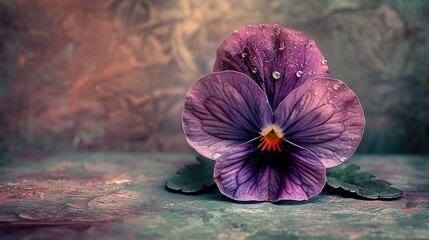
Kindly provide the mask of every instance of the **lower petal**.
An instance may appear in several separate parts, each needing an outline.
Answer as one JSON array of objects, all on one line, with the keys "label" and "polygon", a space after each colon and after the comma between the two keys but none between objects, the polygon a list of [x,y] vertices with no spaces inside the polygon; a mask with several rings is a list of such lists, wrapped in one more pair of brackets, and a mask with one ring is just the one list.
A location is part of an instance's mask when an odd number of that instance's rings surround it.
[{"label": "lower petal", "polygon": [[258,147],[258,139],[256,139],[233,148],[222,156],[216,163],[214,174],[215,180],[220,191],[225,195],[235,200],[242,201],[268,201],[275,202],[281,200],[306,200],[319,194],[322,190],[326,181],[325,168],[319,159],[308,150],[300,147],[284,140],[281,143],[281,151],[261,151]]}]

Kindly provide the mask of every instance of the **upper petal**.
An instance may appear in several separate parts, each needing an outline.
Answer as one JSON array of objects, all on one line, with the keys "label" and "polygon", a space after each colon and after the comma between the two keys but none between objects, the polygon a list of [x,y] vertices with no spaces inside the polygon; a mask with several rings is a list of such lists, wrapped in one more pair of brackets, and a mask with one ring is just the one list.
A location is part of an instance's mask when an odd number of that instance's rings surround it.
[{"label": "upper petal", "polygon": [[268,103],[266,95],[262,91],[254,82],[244,74],[232,71],[224,71],[224,72],[208,74],[197,81],[189,90],[186,95],[186,99],[182,116],[182,122],[185,135],[189,144],[198,152],[202,155],[208,158],[215,159],[226,151],[231,147],[248,141],[258,136],[263,128],[272,123],[272,111]]},{"label": "upper petal", "polygon": [[323,165],[317,157],[309,151],[284,140],[281,145],[281,151],[277,152],[267,151],[261,151],[258,147],[258,139],[251,141],[233,148],[222,156],[216,163],[214,173],[214,179],[220,191],[225,195],[233,199],[241,201],[270,201],[275,202],[281,200],[306,200],[319,194],[322,190],[326,182],[325,169]]},{"label": "upper petal", "polygon": [[310,80],[290,93],[274,112],[274,121],[284,133],[284,138],[311,151],[320,158],[323,163],[327,168],[339,165],[346,160],[355,152],[362,138],[365,123],[363,110],[357,97],[352,90],[347,87],[342,81],[328,78]]},{"label": "upper petal", "polygon": [[214,66],[214,71],[233,70],[241,72],[252,78],[266,93],[273,110],[275,110],[282,100],[295,88],[301,85],[307,80],[316,76],[328,76],[328,68],[326,61],[313,40],[294,30],[275,25],[248,25],[237,29],[226,38],[217,50],[217,54]]}]

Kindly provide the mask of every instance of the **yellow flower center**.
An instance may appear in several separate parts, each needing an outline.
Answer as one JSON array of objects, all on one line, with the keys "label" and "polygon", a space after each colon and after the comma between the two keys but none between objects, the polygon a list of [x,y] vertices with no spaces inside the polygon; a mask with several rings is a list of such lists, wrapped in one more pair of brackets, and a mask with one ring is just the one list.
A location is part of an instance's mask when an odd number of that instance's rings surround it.
[{"label": "yellow flower center", "polygon": [[277,151],[281,151],[280,145],[281,139],[283,136],[283,134],[279,128],[272,124],[261,131],[261,136],[260,140],[261,142],[258,147],[263,151],[271,151],[275,152]]}]

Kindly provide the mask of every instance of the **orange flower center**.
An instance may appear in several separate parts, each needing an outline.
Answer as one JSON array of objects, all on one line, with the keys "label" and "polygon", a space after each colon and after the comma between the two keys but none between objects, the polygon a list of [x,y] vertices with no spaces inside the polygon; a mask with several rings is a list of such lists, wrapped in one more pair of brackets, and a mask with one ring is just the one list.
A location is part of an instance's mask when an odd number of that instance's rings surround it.
[{"label": "orange flower center", "polygon": [[260,140],[261,142],[258,147],[263,151],[271,151],[275,152],[277,151],[281,151],[280,145],[283,134],[275,125],[270,125],[262,130]]}]

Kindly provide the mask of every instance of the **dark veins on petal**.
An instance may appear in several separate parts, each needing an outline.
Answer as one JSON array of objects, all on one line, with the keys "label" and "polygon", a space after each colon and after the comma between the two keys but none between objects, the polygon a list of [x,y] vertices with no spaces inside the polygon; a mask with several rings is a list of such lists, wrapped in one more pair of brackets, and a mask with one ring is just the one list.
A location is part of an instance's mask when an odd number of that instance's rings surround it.
[{"label": "dark veins on petal", "polygon": [[245,75],[237,72],[227,71],[210,74],[203,77],[195,83],[187,93],[186,98],[183,115],[183,125],[185,134],[190,145],[205,157],[214,159],[213,155],[217,153],[221,154],[232,146],[246,142],[259,136],[261,129],[272,122],[272,111],[268,103],[265,95],[257,85],[249,78]]},{"label": "dark veins on petal", "polygon": [[321,162],[310,152],[306,150],[282,140],[280,147],[282,151],[261,151],[258,147],[259,138],[237,147],[233,149],[217,161],[215,168],[215,180],[221,192],[230,197],[236,200],[245,201],[257,200],[258,201],[275,201],[291,199],[296,200],[306,200],[320,193],[325,183],[325,170]]},{"label": "dark veins on petal", "polygon": [[290,93],[280,105],[278,109],[274,112],[274,120],[278,125],[284,134],[285,138],[292,142],[309,150],[319,157],[326,167],[331,167],[339,165],[352,155],[360,143],[365,123],[363,112],[357,97],[343,82],[334,79],[325,78],[310,80]]},{"label": "dark veins on petal", "polygon": [[239,28],[225,39],[218,49],[214,67],[214,71],[232,70],[244,73],[253,79],[267,95],[271,106],[275,110],[280,102],[288,95],[288,93],[308,80],[317,76],[328,76],[328,69],[326,61],[313,40],[294,30],[274,25],[250,25],[248,26]]}]

